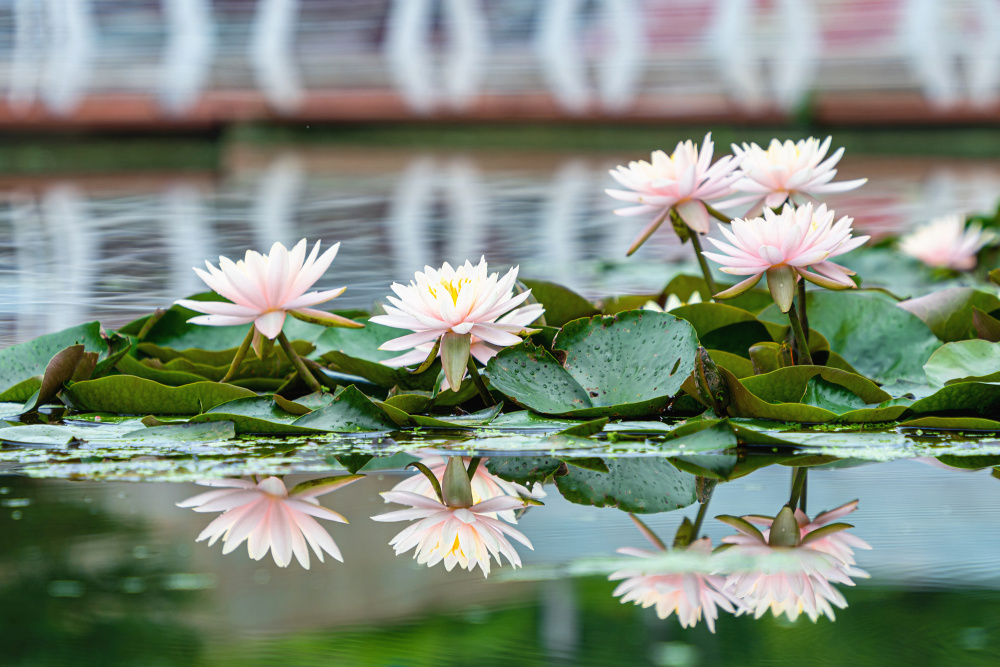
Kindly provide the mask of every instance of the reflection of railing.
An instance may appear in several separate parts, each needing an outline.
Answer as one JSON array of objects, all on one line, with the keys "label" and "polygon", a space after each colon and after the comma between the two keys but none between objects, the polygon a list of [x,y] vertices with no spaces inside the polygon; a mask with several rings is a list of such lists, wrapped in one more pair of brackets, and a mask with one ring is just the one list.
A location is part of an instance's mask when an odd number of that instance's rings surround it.
[{"label": "reflection of railing", "polygon": [[[656,291],[678,262],[690,262],[690,254],[667,229],[653,236],[634,259],[624,261],[625,251],[644,221],[612,215],[613,201],[602,193],[612,182],[605,170],[614,164],[600,159],[566,158],[548,162],[493,160],[487,155],[456,157],[417,154],[401,160],[397,153],[380,158],[364,153],[341,155],[332,165],[305,152],[268,155],[254,171],[239,170],[219,188],[194,180],[138,181],[129,192],[128,179],[93,184],[85,179],[26,185],[7,184],[0,222],[0,344],[23,340],[98,316],[113,324],[203,288],[191,268],[222,253],[231,257],[248,248],[267,249],[276,239],[291,244],[303,236],[345,243],[330,273],[331,283],[350,285],[340,307],[364,307],[383,295],[389,281],[407,279],[422,266],[487,257],[491,265],[519,264],[523,275],[554,280],[593,295],[616,290]],[[859,231],[883,237],[948,212],[992,210],[1000,187],[1000,171],[995,166],[931,167],[912,162],[882,167],[877,161],[863,168],[872,181],[860,190],[829,199],[839,213],[856,216]],[[856,157],[844,176],[861,175]]]},{"label": "reflection of railing", "polygon": [[0,5],[0,85],[6,92],[8,122],[29,117],[78,114],[93,101],[85,117],[109,120],[192,118],[224,121],[273,113],[331,118],[441,113],[487,116],[632,114],[649,117],[719,114],[720,105],[732,113],[788,111],[809,95],[911,93],[942,109],[968,103],[983,110],[997,102],[1000,82],[1000,3],[996,0],[779,0],[765,4],[751,0],[553,0],[536,4],[505,0],[389,0],[300,2],[296,0],[135,0],[123,4],[96,0],[8,0]]}]

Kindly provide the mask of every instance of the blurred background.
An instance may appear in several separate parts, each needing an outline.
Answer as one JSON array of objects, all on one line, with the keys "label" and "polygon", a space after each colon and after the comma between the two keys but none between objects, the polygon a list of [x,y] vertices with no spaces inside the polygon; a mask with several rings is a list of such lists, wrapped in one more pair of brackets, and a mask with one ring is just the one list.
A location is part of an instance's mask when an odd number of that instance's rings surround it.
[{"label": "blurred background", "polygon": [[1000,80],[1000,4],[992,0],[380,0],[3,0],[0,4],[0,84],[4,89],[0,123],[8,128],[73,124],[89,127],[206,127],[247,120],[397,120],[426,116],[497,120],[587,118],[630,119],[780,119],[799,112],[829,122],[995,119]]},{"label": "blurred background", "polygon": [[[522,275],[565,283],[593,297],[620,291],[654,291],[692,259],[671,233],[660,233],[627,262],[623,253],[645,221],[614,216],[607,169],[712,131],[718,158],[735,142],[832,135],[847,151],[837,179],[869,177],[866,187],[828,200],[841,213],[855,216],[857,229],[883,241],[944,213],[993,213],[1000,186],[1000,0],[66,0],[0,0],[0,346],[96,318],[113,327],[202,288],[191,267],[216,257],[306,237],[346,243],[328,278],[329,286],[349,284],[339,307],[365,307],[424,265],[485,256],[496,265],[522,264]],[[915,269],[890,272],[906,285],[918,282]]]}]

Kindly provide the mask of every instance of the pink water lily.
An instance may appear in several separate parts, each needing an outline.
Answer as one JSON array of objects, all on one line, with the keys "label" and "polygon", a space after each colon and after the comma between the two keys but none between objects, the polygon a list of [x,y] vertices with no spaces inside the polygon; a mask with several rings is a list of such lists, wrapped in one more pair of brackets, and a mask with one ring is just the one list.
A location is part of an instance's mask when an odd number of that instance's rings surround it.
[{"label": "pink water lily", "polygon": [[317,497],[357,480],[362,476],[351,475],[332,478],[319,483],[305,484],[301,490],[293,489],[290,494],[282,479],[269,477],[258,483],[240,479],[199,480],[198,485],[218,488],[177,503],[177,507],[190,508],[197,512],[224,512],[205,528],[197,538],[197,542],[209,539],[209,547],[221,538],[223,542],[223,554],[231,553],[246,539],[250,558],[260,560],[270,551],[278,567],[288,567],[293,555],[304,569],[310,568],[309,546],[323,563],[323,552],[342,562],[342,554],[328,532],[317,522],[316,518],[347,524],[343,515],[319,505]]},{"label": "pink water lily", "polygon": [[815,195],[844,192],[855,189],[867,182],[865,178],[832,183],[837,171],[834,167],[845,153],[842,147],[824,160],[831,143],[831,137],[827,137],[822,143],[815,137],[796,141],[772,139],[766,151],[755,143],[731,146],[734,154],[740,158],[739,177],[734,186],[735,190],[751,194],[726,201],[719,206],[727,207],[754,202],[746,217],[759,215],[764,207],[775,208],[790,200],[795,203],[801,204],[809,202],[816,203]]},{"label": "pink water lily", "polygon": [[720,224],[720,229],[729,244],[709,237],[709,241],[721,252],[703,252],[704,256],[721,265],[722,272],[734,275],[747,275],[751,277],[715,296],[722,299],[734,297],[753,287],[766,272],[771,295],[783,312],[788,312],[791,306],[796,284],[800,277],[830,289],[844,289],[857,287],[850,277],[854,272],[829,260],[865,244],[869,236],[854,237],[852,227],[853,219],[844,215],[834,224],[834,212],[822,204],[815,209],[810,203],[796,208],[786,204],[780,214],[765,208],[762,218],[732,220],[731,230]]},{"label": "pink water lily", "polygon": [[712,164],[714,145],[708,133],[700,149],[690,140],[678,143],[673,153],[669,156],[662,151],[652,152],[651,161],[632,161],[627,167],[619,166],[609,173],[627,190],[607,189],[606,193],[612,197],[636,205],[616,210],[616,214],[626,216],[655,214],[654,218],[639,234],[628,250],[629,255],[633,254],[659,227],[666,219],[670,210],[674,208],[691,230],[706,235],[710,228],[710,215],[704,203],[732,194],[734,184],[742,177],[736,170],[739,160],[727,155]]},{"label": "pink water lily", "polygon": [[[826,553],[849,565],[855,565],[854,548],[869,550],[873,548],[863,539],[843,530],[813,540],[808,543],[807,548]],[[794,516],[800,530],[800,537],[804,538],[811,533],[854,512],[858,506],[858,501],[854,500],[835,509],[819,513],[811,521],[801,509],[794,510]],[[744,517],[748,522],[765,527],[761,532],[765,540],[769,538],[773,517],[750,515]]]},{"label": "pink water lily", "polygon": [[385,314],[370,318],[370,322],[415,332],[386,342],[379,349],[394,351],[417,349],[422,355],[413,352],[381,362],[390,366],[417,364],[425,359],[436,341],[440,344],[439,352],[448,386],[458,388],[465,376],[470,355],[483,362],[493,356],[498,349],[521,342],[520,336],[527,332],[526,326],[539,317],[545,310],[538,305],[530,305],[511,313],[530,297],[530,289],[515,295],[513,288],[517,279],[518,267],[511,268],[502,279],[497,273],[489,273],[484,256],[476,267],[467,261],[456,269],[446,262],[439,271],[427,265],[422,273],[418,271],[409,285],[395,283],[390,287],[396,295],[387,297],[392,306],[385,306]]},{"label": "pink water lily", "polygon": [[996,242],[997,236],[992,230],[983,230],[981,224],[975,223],[967,226],[964,217],[956,214],[937,218],[901,238],[898,246],[902,252],[919,260],[930,267],[939,268],[947,268],[959,271],[966,271],[974,269],[977,263],[977,254],[982,248]]},{"label": "pink water lily", "polygon": [[[693,627],[703,617],[710,631],[714,633],[719,608],[734,614],[742,607],[742,602],[725,589],[725,576],[701,572],[659,573],[639,562],[635,567],[617,571],[608,576],[610,581],[622,580],[611,594],[621,597],[621,603],[633,602],[645,608],[654,607],[658,618],[665,619],[675,612],[682,627]],[[620,548],[616,552],[642,559],[653,558],[665,552],[633,548]],[[711,539],[703,538],[694,541],[687,547],[688,551],[699,553],[707,557],[711,555]]]},{"label": "pink water lily", "polygon": [[[831,583],[854,586],[853,577],[869,577],[868,573],[855,567],[851,558],[847,561],[832,553],[843,548],[845,542],[831,543],[831,535],[852,528],[847,524],[829,524],[826,518],[823,527],[807,531],[804,536],[791,508],[786,506],[773,521],[767,537],[751,524],[751,520],[760,521],[763,517],[717,517],[738,530],[740,534],[722,538],[724,543],[731,545],[730,550],[754,560],[759,564],[755,568],[732,573],[726,580],[725,589],[743,602],[749,612],[760,619],[769,609],[774,616],[785,615],[792,622],[803,613],[815,623],[821,615],[835,621],[834,607],[846,608],[847,600]],[[784,527],[775,537],[773,525],[780,522]]]},{"label": "pink water lily", "polygon": [[[471,481],[471,487],[474,504],[495,498],[507,496],[518,499],[525,498],[541,499],[547,496],[541,484],[535,484],[531,490],[522,485],[506,481],[490,473],[485,466],[489,458],[482,458]],[[392,489],[395,493],[400,491],[418,494],[430,498],[435,498],[435,491],[428,479],[421,474],[416,474],[399,482]],[[415,453],[440,482],[444,482],[444,475],[447,463],[446,458],[440,454],[432,451],[419,451]],[[493,515],[510,523],[516,523],[515,510],[501,510]],[[467,466],[471,460],[469,457],[463,457],[463,464]]]},{"label": "pink water lily", "polygon": [[320,242],[316,243],[308,257],[306,257],[307,242],[302,238],[290,252],[282,243],[275,243],[267,256],[248,249],[244,259],[234,262],[225,257],[219,257],[219,269],[206,261],[207,272],[198,268],[193,269],[209,287],[231,302],[180,300],[176,304],[204,314],[190,319],[191,323],[216,326],[229,326],[253,323],[259,333],[270,340],[278,337],[288,314],[307,320],[347,327],[361,327],[358,323],[311,307],[335,298],[345,291],[345,287],[322,291],[306,292],[325,272],[337,254],[340,244],[336,243],[319,256]]},{"label": "pink water lily", "polygon": [[431,567],[443,561],[447,570],[452,570],[456,564],[472,572],[478,564],[486,577],[490,573],[492,557],[500,564],[502,554],[514,568],[521,565],[521,559],[507,537],[511,538],[533,550],[530,541],[520,532],[490,515],[524,507],[524,501],[510,496],[500,496],[465,507],[451,506],[432,498],[405,491],[388,491],[381,494],[388,501],[409,506],[409,508],[372,517],[376,521],[416,521],[394,537],[390,543],[398,555],[415,548],[414,557],[418,563]]}]

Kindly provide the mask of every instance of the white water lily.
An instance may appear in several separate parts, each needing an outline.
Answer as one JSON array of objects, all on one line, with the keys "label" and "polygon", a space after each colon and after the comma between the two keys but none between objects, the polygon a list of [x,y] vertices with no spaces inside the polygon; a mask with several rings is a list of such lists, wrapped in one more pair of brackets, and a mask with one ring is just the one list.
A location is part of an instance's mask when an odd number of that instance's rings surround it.
[{"label": "white water lily", "polygon": [[[530,297],[530,289],[516,295],[513,290],[517,277],[518,267],[511,268],[501,280],[497,273],[489,273],[484,256],[476,267],[467,261],[456,269],[446,262],[438,271],[427,265],[422,273],[418,271],[409,285],[395,283],[390,287],[396,295],[387,297],[392,306],[385,307],[386,314],[373,317],[368,321],[386,326],[410,330],[414,333],[387,341],[379,349],[397,351],[425,348],[424,357],[430,352],[435,341],[439,342],[442,365],[448,385],[457,390],[465,376],[470,355],[478,359],[489,359],[498,349],[521,342],[520,336],[528,331],[526,326],[543,314],[544,309],[535,303],[513,311]],[[390,366],[400,366],[424,361],[417,354],[409,353],[382,362]],[[477,343],[475,354],[471,348]]]},{"label": "white water lily", "polygon": [[652,300],[648,301],[642,306],[642,310],[647,310],[657,312],[669,312],[686,305],[693,305],[702,303],[702,299],[699,291],[694,291],[686,302],[681,300],[677,295],[673,293],[669,294],[663,307],[661,307],[657,302]]},{"label": "white water lily", "polygon": [[[471,486],[474,504],[498,497],[529,498],[538,499],[545,498],[546,494],[542,484],[536,483],[530,490],[523,485],[507,481],[490,473],[486,467],[489,458],[482,458],[471,481]],[[423,474],[415,474],[410,477],[397,483],[391,490],[395,492],[402,491],[418,494],[430,498],[435,498],[435,491],[429,480]],[[439,481],[443,483],[447,462],[446,458],[437,452],[429,451],[418,451],[414,453]],[[514,510],[504,510],[496,513],[496,516],[510,523],[517,523]],[[467,466],[472,459],[468,457],[462,457],[463,464]]]},{"label": "white water lily", "polygon": [[[434,499],[406,491],[388,491],[381,494],[388,501],[408,506],[410,508],[371,517],[376,521],[417,521],[395,536],[390,542],[398,555],[414,549],[414,558],[420,563],[431,567],[442,561],[449,572],[456,564],[472,572],[478,565],[487,577],[491,568],[491,558],[500,564],[502,554],[514,568],[521,565],[520,557],[508,539],[510,537],[531,549],[532,545],[524,535],[493,515],[523,507],[528,503],[525,499],[504,495],[474,503],[472,485],[461,457],[450,457],[441,483],[432,475],[427,476],[438,495]],[[430,471],[425,469],[423,474],[428,475]]]},{"label": "white water lily", "polygon": [[959,271],[973,270],[977,263],[977,254],[985,246],[994,244],[997,239],[996,233],[990,230],[983,230],[981,224],[975,223],[967,226],[963,216],[956,214],[937,218],[901,238],[898,245],[902,252],[919,260],[930,267],[939,268],[947,268]]},{"label": "white water lily", "polygon": [[707,234],[710,228],[710,215],[705,203],[732,194],[734,184],[742,177],[736,170],[739,160],[727,155],[712,164],[714,145],[708,133],[700,149],[690,140],[678,143],[673,153],[669,156],[662,151],[654,151],[649,162],[643,160],[630,162],[628,166],[619,166],[609,173],[627,190],[607,189],[606,193],[612,197],[636,205],[615,210],[616,214],[626,216],[655,214],[653,220],[641,231],[628,250],[629,255],[633,254],[665,221],[671,209],[675,209],[687,225],[696,233]]},{"label": "white water lily", "polygon": [[818,139],[810,137],[796,142],[772,139],[766,151],[755,143],[731,146],[733,153],[740,158],[740,178],[734,185],[734,190],[750,193],[747,197],[738,197],[721,204],[724,208],[754,202],[745,217],[759,216],[763,208],[775,208],[790,200],[796,204],[816,203],[815,195],[844,192],[855,189],[867,182],[865,178],[839,182],[831,182],[837,172],[835,166],[843,156],[844,148],[840,148],[824,160],[829,149],[832,138],[828,137],[821,143]]}]

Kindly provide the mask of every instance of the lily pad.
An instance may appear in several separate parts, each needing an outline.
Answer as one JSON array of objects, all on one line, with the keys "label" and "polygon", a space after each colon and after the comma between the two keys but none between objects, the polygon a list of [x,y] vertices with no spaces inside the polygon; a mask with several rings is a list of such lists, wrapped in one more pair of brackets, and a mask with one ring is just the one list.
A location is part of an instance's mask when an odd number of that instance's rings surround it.
[{"label": "lily pad", "polygon": [[931,395],[916,401],[910,406],[910,411],[915,415],[932,413],[939,416],[949,416],[953,413],[975,414],[990,418],[1000,414],[1000,384],[979,382],[960,382],[945,386]]},{"label": "lily pad", "polygon": [[146,379],[123,374],[69,384],[64,392],[76,409],[98,412],[109,412],[121,414],[165,415],[200,414],[218,405],[237,398],[257,396],[253,391],[228,384],[209,382],[192,383],[181,387],[171,387]]},{"label": "lily pad", "polygon": [[973,324],[974,309],[978,309],[987,313],[1000,309],[1000,301],[995,294],[966,287],[958,287],[937,291],[927,295],[899,303],[898,307],[912,313],[925,322],[938,338],[945,342],[965,340],[975,335]]},{"label": "lily pad", "polygon": [[610,472],[602,473],[574,467],[569,469],[566,474],[555,478],[557,488],[564,497],[571,502],[599,507],[612,507],[635,513],[655,513],[675,510],[692,504],[697,500],[695,477],[679,470],[668,461],[663,459],[622,458],[604,460]]},{"label": "lily pad", "polygon": [[669,314],[646,311],[630,311],[611,317],[602,316],[569,322],[556,337],[554,351],[565,355],[563,364],[546,350],[526,342],[503,350],[489,362],[487,368],[492,386],[524,407],[544,414],[583,417],[639,416],[660,411],[677,392],[694,367],[697,339],[691,324]]},{"label": "lily pad", "polygon": [[674,308],[670,313],[691,323],[695,330],[702,345],[709,349],[723,351],[749,359],[749,348],[760,341],[773,341],[770,332],[752,313],[727,304],[707,302]]},{"label": "lily pad", "polygon": [[[880,384],[902,380],[922,383],[925,379],[923,367],[933,351],[942,345],[927,325],[916,316],[898,307],[892,298],[879,292],[846,290],[842,292],[822,291],[809,291],[807,299],[809,327],[818,331],[829,341],[830,349],[837,353],[861,374]],[[759,318],[785,324],[788,318],[773,306],[760,313]]]},{"label": "lily pad", "polygon": [[971,417],[922,417],[898,423],[898,428],[934,431],[967,431],[1000,432],[1000,421]]},{"label": "lily pad", "polygon": [[349,385],[335,397],[331,403],[299,418],[292,425],[331,432],[387,431],[397,429],[396,423],[381,409],[354,386]]},{"label": "lily pad", "polygon": [[1000,344],[978,339],[947,343],[935,351],[924,366],[928,381],[933,385],[941,385],[972,381],[994,382],[1000,380]]},{"label": "lily pad", "polygon": [[188,423],[231,422],[238,434],[314,434],[323,432],[323,430],[292,425],[302,415],[300,411],[292,412],[285,409],[285,401],[279,402],[274,396],[254,396],[228,401],[192,418]]},{"label": "lily pad", "polygon": [[404,368],[392,368],[379,362],[399,356],[402,352],[391,352],[377,349],[386,341],[406,335],[407,331],[367,322],[363,329],[336,328],[327,329],[316,341],[316,353],[322,361],[336,371],[364,378],[380,386],[390,388],[396,386],[405,390],[432,390],[440,370],[440,360],[435,360],[429,368],[421,373],[411,373]]},{"label": "lily pad", "polygon": [[58,352],[75,345],[83,345],[84,352],[95,352],[106,356],[108,352],[108,343],[101,335],[99,322],[89,322],[58,332],[41,336],[34,340],[0,349],[0,401],[25,402],[42,386],[41,377],[50,361]]},{"label": "lily pad", "polygon": [[547,325],[553,327],[561,327],[570,321],[581,318],[588,318],[598,313],[596,307],[588,300],[565,287],[551,282],[525,279],[520,281],[531,290],[533,298],[545,308],[544,318]]},{"label": "lily pad", "polygon": [[200,424],[189,423],[185,424],[173,424],[157,426],[135,430],[124,434],[121,438],[138,444],[143,443],[154,444],[160,442],[201,442],[224,441],[229,440],[235,437],[236,433],[233,423],[222,421]]}]

